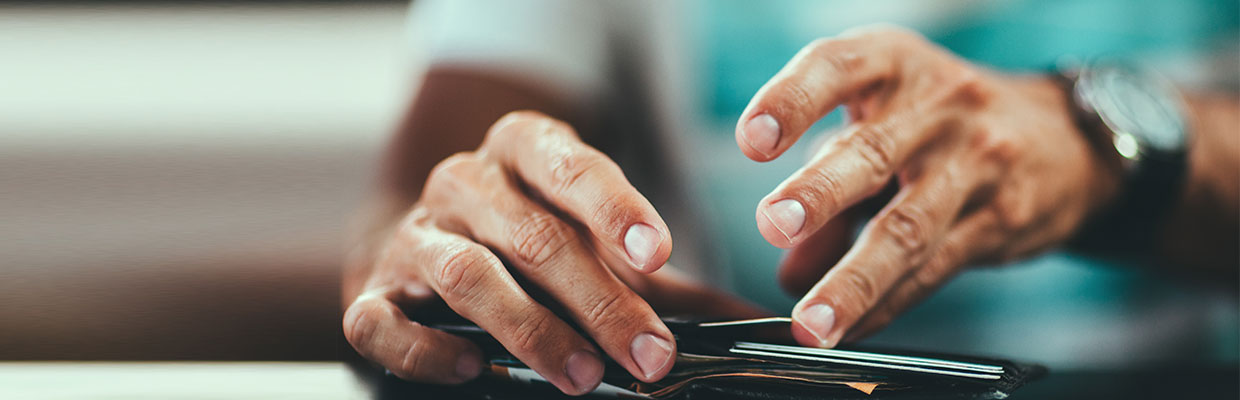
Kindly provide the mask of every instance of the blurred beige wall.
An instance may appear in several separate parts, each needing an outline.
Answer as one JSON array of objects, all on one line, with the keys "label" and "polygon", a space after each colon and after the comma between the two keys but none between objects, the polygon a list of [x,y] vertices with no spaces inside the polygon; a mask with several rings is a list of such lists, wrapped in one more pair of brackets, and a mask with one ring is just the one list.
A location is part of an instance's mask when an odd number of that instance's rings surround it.
[{"label": "blurred beige wall", "polygon": [[0,359],[317,359],[333,357],[338,328],[338,265],[343,225],[367,183],[374,158],[409,91],[403,45],[405,3],[293,6],[280,3],[263,6],[0,6]]}]

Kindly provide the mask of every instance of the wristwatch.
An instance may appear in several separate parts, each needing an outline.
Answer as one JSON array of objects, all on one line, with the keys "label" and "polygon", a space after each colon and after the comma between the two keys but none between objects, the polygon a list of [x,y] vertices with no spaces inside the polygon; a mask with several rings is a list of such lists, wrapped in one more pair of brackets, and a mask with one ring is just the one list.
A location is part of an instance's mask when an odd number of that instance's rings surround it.
[{"label": "wristwatch", "polygon": [[1111,205],[1086,223],[1075,242],[1088,248],[1106,251],[1148,250],[1181,193],[1186,173],[1191,139],[1184,103],[1177,89],[1168,81],[1152,71],[1130,64],[1114,61],[1098,60],[1085,63],[1062,62],[1056,67],[1078,125],[1102,154],[1118,156],[1123,178],[1119,195]]}]

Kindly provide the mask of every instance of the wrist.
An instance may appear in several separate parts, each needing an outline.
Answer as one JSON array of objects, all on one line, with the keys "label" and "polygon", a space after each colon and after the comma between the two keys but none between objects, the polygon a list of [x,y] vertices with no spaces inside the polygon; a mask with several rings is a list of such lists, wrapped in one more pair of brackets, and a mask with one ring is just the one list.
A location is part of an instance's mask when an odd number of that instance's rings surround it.
[{"label": "wrist", "polygon": [[1078,177],[1083,198],[1081,204],[1081,223],[1096,219],[1116,202],[1122,191],[1124,176],[1123,158],[1113,149],[1110,136],[1101,123],[1082,116],[1073,105],[1072,97],[1072,87],[1061,79],[1043,77],[1036,80],[1036,85],[1045,92],[1051,118],[1062,121],[1061,126],[1068,131],[1065,136],[1068,140],[1081,141],[1084,145],[1084,159],[1074,163],[1082,170]]},{"label": "wrist", "polygon": [[1103,60],[1095,60],[1085,64],[1060,66],[1055,77],[1061,84],[1061,97],[1074,118],[1075,126],[1091,145],[1094,157],[1091,208],[1083,226],[1074,239],[1075,243],[1091,250],[1137,254],[1149,251],[1176,201],[1183,185],[1188,146],[1191,142],[1179,93],[1171,84],[1153,72],[1135,65]]}]

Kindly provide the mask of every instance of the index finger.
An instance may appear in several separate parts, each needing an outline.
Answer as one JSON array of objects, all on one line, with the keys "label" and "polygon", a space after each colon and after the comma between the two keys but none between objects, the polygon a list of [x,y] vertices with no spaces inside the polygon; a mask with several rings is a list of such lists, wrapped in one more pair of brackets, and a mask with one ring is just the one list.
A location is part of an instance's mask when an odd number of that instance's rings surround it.
[{"label": "index finger", "polygon": [[632,186],[615,163],[600,152],[582,143],[570,127],[542,114],[531,112],[515,112],[507,115],[493,126],[482,148],[489,154],[493,154],[504,164],[514,171],[547,201],[585,225],[614,259],[626,260],[631,267],[642,272],[653,272],[665,263],[670,255],[672,244],[668,228],[649,201]]},{"label": "index finger", "polygon": [[387,262],[408,264],[413,267],[414,274],[432,288],[453,311],[478,325],[500,342],[508,351],[565,393],[570,394],[584,394],[594,389],[601,380],[604,367],[596,349],[567,324],[525,292],[497,257],[485,247],[457,234],[433,229],[412,229],[401,233],[402,248],[393,247]]},{"label": "index finger", "polygon": [[891,34],[898,31],[889,28],[877,29],[870,28],[836,38],[819,39],[806,46],[778,73],[759,90],[740,117],[735,132],[738,145],[746,156],[756,161],[768,161],[777,157],[793,145],[811,125],[841,104],[870,87],[896,75],[896,58],[893,54],[893,43],[901,38],[904,34]]}]

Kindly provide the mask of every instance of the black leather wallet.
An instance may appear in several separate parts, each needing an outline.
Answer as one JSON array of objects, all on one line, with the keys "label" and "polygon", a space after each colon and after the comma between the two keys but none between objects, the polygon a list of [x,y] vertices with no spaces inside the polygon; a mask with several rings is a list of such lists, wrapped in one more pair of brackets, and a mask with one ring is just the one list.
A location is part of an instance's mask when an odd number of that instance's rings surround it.
[{"label": "black leather wallet", "polygon": [[[593,394],[619,398],[652,399],[766,399],[773,400],[834,399],[998,399],[1007,397],[1013,390],[1047,372],[1042,366],[977,357],[856,347],[821,349],[797,346],[761,335],[761,330],[777,327],[787,332],[788,317],[775,317],[736,321],[704,321],[670,318],[664,320],[677,339],[678,353],[675,365],[664,379],[653,383],[640,382],[613,361],[608,361],[603,382]],[[485,331],[471,324],[428,324],[432,327],[469,338],[478,344],[491,364],[490,374],[538,386],[551,385],[509,353]]]}]

